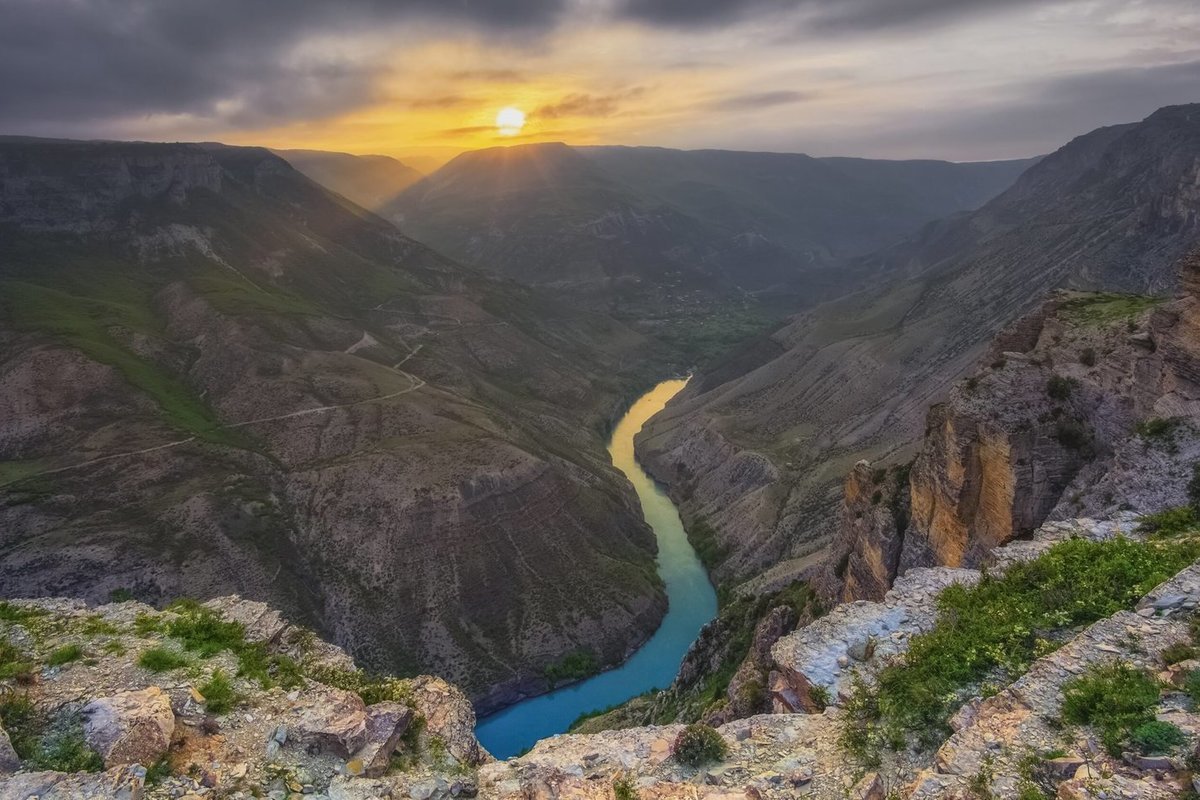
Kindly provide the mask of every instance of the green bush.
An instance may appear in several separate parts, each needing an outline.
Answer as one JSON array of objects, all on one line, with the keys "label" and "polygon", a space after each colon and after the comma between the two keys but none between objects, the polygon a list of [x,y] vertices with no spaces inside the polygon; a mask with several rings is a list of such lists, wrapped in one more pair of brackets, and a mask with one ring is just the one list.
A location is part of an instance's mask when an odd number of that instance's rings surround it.
[{"label": "green bush", "polygon": [[1194,531],[1200,526],[1200,520],[1195,509],[1190,506],[1182,506],[1143,516],[1139,521],[1138,526],[1139,532],[1160,537],[1171,537]]},{"label": "green bush", "polygon": [[577,650],[565,655],[557,661],[547,666],[544,671],[544,675],[552,686],[564,681],[584,679],[596,673],[599,667],[595,654],[589,650]]},{"label": "green bush", "polygon": [[1157,441],[1169,441],[1181,423],[1178,418],[1149,418],[1138,422],[1135,426],[1135,431],[1140,438]]},{"label": "green bush", "polygon": [[1183,642],[1176,642],[1163,649],[1161,656],[1162,660],[1165,665],[1172,665],[1195,657],[1197,653],[1196,647]]},{"label": "green bush", "polygon": [[103,769],[103,760],[85,743],[82,721],[78,713],[60,714],[56,720],[42,719],[27,695],[9,692],[0,697],[0,722],[9,735],[13,748],[29,769],[68,772],[96,772]]},{"label": "green bush", "polygon": [[1102,742],[1111,754],[1119,756],[1122,744],[1135,729],[1153,720],[1153,710],[1159,704],[1160,686],[1154,678],[1127,664],[1119,663],[1090,668],[1086,674],[1064,685],[1062,711],[1064,719],[1069,723],[1093,725],[1100,732]]},{"label": "green bush", "polygon": [[78,644],[72,644],[59,647],[50,653],[45,662],[50,666],[60,666],[80,659],[83,655],[83,648]]},{"label": "green bush", "polygon": [[186,666],[190,663],[185,656],[162,647],[153,647],[142,652],[138,659],[138,665],[153,672],[165,672]]},{"label": "green bush", "polygon": [[1055,400],[1062,401],[1069,398],[1078,384],[1077,380],[1073,378],[1069,378],[1057,375],[1052,375],[1047,382],[1046,389],[1047,396]]},{"label": "green bush", "polygon": [[638,800],[639,796],[633,779],[627,775],[620,775],[613,780],[612,787],[615,800]]},{"label": "green bush", "polygon": [[1179,728],[1171,723],[1155,720],[1145,723],[1136,728],[1130,736],[1130,740],[1139,751],[1146,755],[1161,755],[1166,754],[1186,741],[1186,736]]},{"label": "green bush", "polygon": [[0,680],[15,679],[23,683],[28,681],[32,676],[33,665],[21,650],[10,642],[6,637],[0,636]]},{"label": "green bush", "polygon": [[217,668],[206,683],[199,687],[199,692],[205,697],[205,709],[209,712],[215,714],[222,714],[231,709],[236,701],[236,693],[230,679],[223,670]]},{"label": "green bush", "polygon": [[1089,347],[1081,351],[1080,354],[1079,359],[1082,364],[1089,367],[1095,366],[1097,359],[1096,349]]},{"label": "green bush", "polygon": [[829,689],[823,685],[819,684],[811,684],[808,691],[809,698],[818,708],[823,711],[827,708],[831,701],[831,694]]},{"label": "green bush", "polygon": [[724,759],[728,752],[728,748],[722,736],[712,727],[702,723],[694,723],[685,727],[679,734],[674,742],[673,753],[676,760],[685,765],[696,767]]},{"label": "green bush", "polygon": [[0,693],[0,725],[8,734],[14,749],[22,759],[30,757],[36,748],[36,735],[34,729],[36,718],[36,709],[27,694],[10,691]]},{"label": "green bush", "polygon": [[1086,449],[1090,443],[1091,439],[1086,429],[1079,421],[1072,419],[1059,421],[1055,431],[1055,438],[1063,447],[1077,451]]},{"label": "green bush", "polygon": [[1200,669],[1189,672],[1184,687],[1185,691],[1192,700],[1194,704],[1200,705]]}]

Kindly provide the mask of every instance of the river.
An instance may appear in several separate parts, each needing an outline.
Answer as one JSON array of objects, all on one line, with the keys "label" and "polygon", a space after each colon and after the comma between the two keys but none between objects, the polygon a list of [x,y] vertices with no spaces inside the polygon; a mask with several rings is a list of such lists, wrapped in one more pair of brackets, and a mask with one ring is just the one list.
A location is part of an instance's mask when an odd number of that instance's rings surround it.
[{"label": "river", "polygon": [[503,759],[520,753],[540,739],[565,731],[581,714],[618,704],[650,690],[668,686],[677,674],[680,661],[704,624],[716,616],[717,600],[705,570],[688,541],[676,508],[665,492],[638,464],[634,452],[634,437],[648,420],[687,384],[685,380],[670,380],[660,383],[636,401],[614,429],[608,448],[614,465],[628,477],[640,501],[645,519],[656,535],[658,546],[657,569],[664,582],[669,604],[668,612],[654,635],[621,666],[572,685],[510,706],[482,720],[476,729],[479,740],[496,758]]}]

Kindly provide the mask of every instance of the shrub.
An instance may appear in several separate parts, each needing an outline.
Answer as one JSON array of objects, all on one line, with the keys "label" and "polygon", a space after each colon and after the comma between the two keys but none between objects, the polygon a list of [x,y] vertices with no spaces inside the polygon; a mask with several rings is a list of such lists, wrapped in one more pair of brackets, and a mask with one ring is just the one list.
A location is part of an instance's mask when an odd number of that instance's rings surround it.
[{"label": "shrub", "polygon": [[1079,359],[1082,364],[1089,367],[1095,366],[1097,359],[1096,349],[1089,347],[1081,351],[1080,354]]},{"label": "shrub", "polygon": [[61,720],[46,734],[42,737],[35,750],[28,759],[29,765],[37,769],[64,772],[98,772],[104,769],[103,759],[87,745],[84,737],[82,723],[77,715],[71,715]]},{"label": "shrub", "polygon": [[111,591],[109,597],[110,602],[115,603],[120,603],[130,601],[134,599],[132,591],[126,588],[118,588]]},{"label": "shrub", "polygon": [[1130,736],[1130,740],[1139,751],[1146,755],[1162,755],[1168,753],[1173,749],[1186,741],[1186,737],[1180,729],[1171,723],[1154,720],[1145,723],[1136,728]]},{"label": "shrub", "polygon": [[1189,506],[1182,506],[1143,516],[1138,523],[1138,529],[1140,533],[1152,534],[1159,537],[1171,537],[1195,530],[1200,524],[1196,510]]},{"label": "shrub", "polygon": [[1158,683],[1147,674],[1127,664],[1119,663],[1096,667],[1064,686],[1062,710],[1064,720],[1077,724],[1091,724],[1099,730],[1102,742],[1111,754],[1119,756],[1122,742],[1136,729],[1153,719],[1153,710],[1159,702],[1160,689]]},{"label": "shrub", "polygon": [[820,710],[824,711],[828,706],[831,700],[831,695],[830,691],[826,686],[819,684],[811,684],[808,691],[809,698]]},{"label": "shrub", "polygon": [[697,767],[707,763],[722,760],[727,754],[728,748],[723,738],[714,728],[702,723],[692,723],[680,732],[674,743],[673,754],[676,760],[685,765]]},{"label": "shrub", "polygon": [[21,682],[27,681],[32,675],[33,665],[19,648],[12,644],[6,637],[0,636],[0,680],[15,679]]},{"label": "shrub", "polygon": [[1159,418],[1155,417],[1139,421],[1135,426],[1135,433],[1144,440],[1162,443],[1168,443],[1172,442],[1174,434],[1182,421],[1176,418]]},{"label": "shrub", "polygon": [[153,647],[142,652],[138,659],[138,665],[153,672],[165,672],[187,666],[189,662],[185,656],[162,647]]},{"label": "shrub", "polygon": [[162,622],[160,618],[153,614],[139,613],[134,621],[134,631],[141,636],[146,636],[162,631]]},{"label": "shrub", "polygon": [[1181,642],[1175,642],[1162,650],[1161,656],[1162,660],[1165,665],[1172,665],[1195,657],[1197,652],[1194,646]]},{"label": "shrub", "polygon": [[10,691],[0,693],[0,725],[8,734],[14,749],[22,759],[30,757],[36,748],[36,741],[34,727],[36,717],[35,708],[27,694]]},{"label": "shrub", "polygon": [[1071,395],[1076,387],[1078,382],[1074,379],[1056,375],[1052,375],[1047,382],[1046,389],[1047,396],[1052,399],[1060,401],[1068,399]]},{"label": "shrub", "polygon": [[1194,704],[1200,704],[1200,670],[1194,670],[1189,673],[1184,686],[1185,691],[1189,696]]},{"label": "shrub", "polygon": [[78,660],[83,656],[83,648],[78,644],[63,645],[51,652],[46,661],[49,666],[60,666]]},{"label": "shrub", "polygon": [[1090,437],[1082,424],[1073,418],[1058,423],[1055,433],[1055,438],[1062,446],[1072,450],[1083,450],[1090,444]]},{"label": "shrub", "polygon": [[198,689],[205,699],[205,710],[214,714],[222,714],[231,709],[236,701],[236,694],[231,681],[223,670],[216,669],[209,680]]},{"label": "shrub", "polygon": [[639,796],[633,779],[627,775],[620,775],[613,780],[612,787],[615,800],[638,800]]},{"label": "shrub", "polygon": [[598,671],[599,666],[595,654],[589,650],[577,650],[565,655],[557,661],[547,666],[544,671],[545,678],[553,685],[563,681],[572,680],[579,680],[594,674]]},{"label": "shrub", "polygon": [[761,708],[766,697],[765,689],[761,680],[755,678],[745,682],[738,688],[737,695],[738,705],[743,709],[753,712]]}]

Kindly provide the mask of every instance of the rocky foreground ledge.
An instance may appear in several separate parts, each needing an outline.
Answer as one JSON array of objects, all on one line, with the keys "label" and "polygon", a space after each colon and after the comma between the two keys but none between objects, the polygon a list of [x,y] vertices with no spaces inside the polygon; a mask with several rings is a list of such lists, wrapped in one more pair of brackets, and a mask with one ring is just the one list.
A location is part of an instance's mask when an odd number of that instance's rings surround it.
[{"label": "rocky foreground ledge", "polygon": [[[132,601],[93,607],[71,600],[11,601],[0,605],[0,800],[67,798],[251,798],[332,800],[486,798],[497,800],[781,800],[803,797],[869,800],[946,797],[1087,800],[1178,797],[1194,791],[1192,771],[1200,766],[1200,715],[1193,704],[1200,692],[1196,612],[1200,605],[1200,564],[1183,561],[1179,572],[1109,617],[1043,634],[1058,638],[1013,679],[970,686],[948,728],[921,742],[901,738],[871,760],[847,745],[846,732],[855,724],[858,686],[879,681],[884,670],[905,660],[911,644],[939,624],[940,593],[991,579],[974,570],[912,569],[881,602],[846,603],[776,643],[771,695],[775,712],[732,721],[711,731],[725,752],[696,764],[681,756],[678,742],[686,726],[669,725],[550,737],[519,758],[494,762],[474,737],[475,714],[463,693],[438,678],[373,679],[358,671],[344,652],[289,624],[268,606],[234,597],[176,605],[162,612]],[[1108,741],[1093,724],[1064,724],[1064,693],[1080,678],[1114,666],[1138,672],[1153,695],[1144,711],[1165,739],[1158,753]],[[1071,542],[1133,542],[1147,537],[1130,514],[1103,521],[1080,519],[1045,524],[1032,538],[995,550],[988,561],[992,576],[1001,575]],[[1104,702],[1122,703],[1120,692]]]},{"label": "rocky foreground ledge", "polygon": [[377,797],[438,798],[477,796],[474,768],[491,759],[474,737],[475,714],[464,693],[437,677],[372,680],[357,670],[345,652],[288,623],[266,604],[226,596],[203,604],[185,603],[163,612],[133,601],[90,607],[76,600],[19,600],[0,605],[0,800],[67,798],[113,798],[304,797],[352,800]]}]

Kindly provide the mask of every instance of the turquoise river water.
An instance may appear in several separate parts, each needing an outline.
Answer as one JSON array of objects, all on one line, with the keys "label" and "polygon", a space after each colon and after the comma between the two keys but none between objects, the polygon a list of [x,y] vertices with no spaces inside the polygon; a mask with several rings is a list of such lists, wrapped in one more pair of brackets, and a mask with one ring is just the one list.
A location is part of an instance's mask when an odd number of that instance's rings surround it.
[{"label": "turquoise river water", "polygon": [[663,489],[642,469],[635,458],[633,440],[646,421],[665,406],[687,383],[683,380],[666,380],[639,398],[615,428],[608,448],[615,466],[629,478],[640,500],[645,519],[655,532],[658,545],[657,569],[665,584],[670,608],[655,634],[621,666],[562,689],[515,704],[482,720],[476,729],[479,740],[495,757],[503,759],[520,753],[541,738],[564,732],[581,714],[615,705],[652,689],[667,687],[675,677],[683,656],[704,624],[715,616],[718,602],[705,570],[686,537],[677,510]]}]

